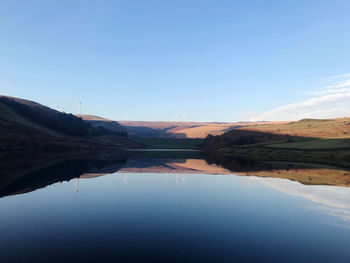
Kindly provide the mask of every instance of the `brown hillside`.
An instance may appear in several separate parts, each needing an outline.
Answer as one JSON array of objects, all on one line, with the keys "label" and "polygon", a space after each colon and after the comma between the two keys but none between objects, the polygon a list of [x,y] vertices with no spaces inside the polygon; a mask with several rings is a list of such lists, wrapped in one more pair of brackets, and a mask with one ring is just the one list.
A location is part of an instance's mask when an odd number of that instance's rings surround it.
[{"label": "brown hillside", "polygon": [[94,127],[99,128],[97,127],[102,127],[108,130],[115,132],[127,132],[126,128],[117,122],[108,119],[93,115],[79,115],[79,114],[75,116],[82,118],[82,119],[87,122]]},{"label": "brown hillside", "polygon": [[230,123],[208,122],[165,122],[161,121],[157,122],[151,121],[120,121],[118,122],[128,129],[129,133],[137,137],[154,138],[206,138],[209,134],[216,135],[220,135],[228,131],[236,128],[243,127],[259,125],[277,123],[281,124],[287,122],[234,122]]},{"label": "brown hillside", "polygon": [[0,150],[5,151],[30,152],[37,151],[91,151],[95,149],[99,149],[119,147],[134,144],[124,138],[117,136],[105,134],[98,130],[96,130],[80,118],[70,114],[59,112],[32,101],[4,96],[0,96]]}]

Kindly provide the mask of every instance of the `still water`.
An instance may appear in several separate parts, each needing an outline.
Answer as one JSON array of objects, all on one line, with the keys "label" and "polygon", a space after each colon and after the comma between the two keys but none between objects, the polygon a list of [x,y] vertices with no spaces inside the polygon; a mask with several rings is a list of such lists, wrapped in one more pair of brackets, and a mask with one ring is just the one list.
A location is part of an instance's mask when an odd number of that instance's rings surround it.
[{"label": "still water", "polygon": [[[342,186],[309,185],[286,179],[266,177],[266,171],[263,177],[254,176],[246,171],[236,173],[201,159],[168,159],[136,158],[115,163],[111,162],[86,166],[86,162],[66,162],[61,166],[46,167],[25,181],[23,173],[16,173],[17,181],[3,180],[2,197],[0,201],[0,262],[100,262],[104,261],[119,262],[350,262],[350,189]],[[53,173],[58,180],[44,179],[51,178]],[[77,165],[84,166],[83,170],[77,170]],[[313,170],[309,168],[308,172],[312,178]],[[74,169],[79,175],[69,173]]]}]

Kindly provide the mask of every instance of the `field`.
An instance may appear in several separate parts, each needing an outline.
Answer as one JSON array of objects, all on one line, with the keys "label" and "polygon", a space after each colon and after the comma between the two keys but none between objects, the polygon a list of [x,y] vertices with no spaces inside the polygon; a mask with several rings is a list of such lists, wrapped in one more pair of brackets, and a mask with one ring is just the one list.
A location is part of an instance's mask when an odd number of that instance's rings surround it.
[{"label": "field", "polygon": [[241,130],[250,131],[255,131],[279,135],[284,135],[289,134],[289,136],[303,137],[308,138],[321,138],[325,139],[338,138],[350,138],[350,118],[341,118],[337,119],[304,119],[296,122],[273,124],[268,124],[255,126],[243,127],[237,129]]},{"label": "field", "polygon": [[122,125],[124,125],[132,136],[146,138],[199,138],[203,139],[209,135],[220,135],[226,132],[240,127],[257,126],[268,124],[281,124],[287,122],[233,122],[229,123],[213,122],[179,122],[171,121],[167,122],[163,121],[117,121]]},{"label": "field", "polygon": [[137,142],[144,144],[149,148],[162,149],[191,149],[195,150],[199,149],[202,144],[204,140],[202,139],[180,139],[168,138],[170,139],[162,138],[135,138],[134,140]]},{"label": "field", "polygon": [[215,151],[234,156],[241,156],[258,160],[271,160],[320,163],[331,164],[344,167],[350,167],[350,118],[341,118],[339,119],[327,119],[321,120],[307,119],[295,122],[280,124],[273,124],[245,127],[241,127],[228,132],[220,136],[216,136],[206,142],[204,147],[206,151]]}]

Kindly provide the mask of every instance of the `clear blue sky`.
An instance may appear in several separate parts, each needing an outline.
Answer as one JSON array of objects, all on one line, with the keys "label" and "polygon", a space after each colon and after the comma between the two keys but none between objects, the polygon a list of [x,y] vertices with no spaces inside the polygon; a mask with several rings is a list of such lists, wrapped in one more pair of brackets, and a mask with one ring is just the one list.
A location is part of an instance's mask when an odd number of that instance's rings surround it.
[{"label": "clear blue sky", "polygon": [[310,91],[317,90],[325,85],[324,78],[350,72],[350,1],[293,0],[289,1],[178,0],[102,1],[61,1],[0,0],[0,94],[30,99],[54,108],[58,106],[69,112],[77,113],[79,96],[82,101],[83,113],[99,115],[117,120],[124,119],[127,112],[132,120],[165,120],[168,112],[174,120],[176,112],[185,112],[189,121],[222,121],[243,120],[258,116],[281,106],[310,99]]}]

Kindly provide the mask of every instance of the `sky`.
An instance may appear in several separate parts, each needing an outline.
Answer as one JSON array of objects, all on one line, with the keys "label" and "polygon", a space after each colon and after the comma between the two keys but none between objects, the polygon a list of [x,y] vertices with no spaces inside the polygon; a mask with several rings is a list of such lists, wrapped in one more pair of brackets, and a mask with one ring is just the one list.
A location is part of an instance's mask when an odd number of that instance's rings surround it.
[{"label": "sky", "polygon": [[157,0],[93,1],[83,0],[37,1],[0,0],[0,94],[33,100],[48,106],[76,114],[78,110],[78,101],[82,100],[82,113],[96,115],[116,120],[167,120],[168,113],[171,120],[176,120],[176,113],[180,113],[179,118],[191,121],[295,120],[305,118],[325,118],[350,116],[350,1],[296,0],[273,1],[195,0]]}]

